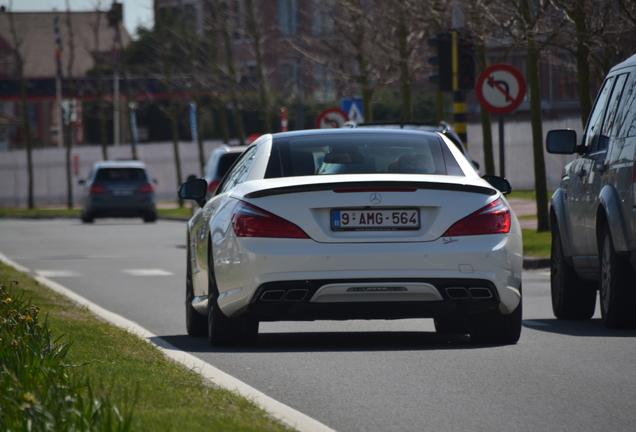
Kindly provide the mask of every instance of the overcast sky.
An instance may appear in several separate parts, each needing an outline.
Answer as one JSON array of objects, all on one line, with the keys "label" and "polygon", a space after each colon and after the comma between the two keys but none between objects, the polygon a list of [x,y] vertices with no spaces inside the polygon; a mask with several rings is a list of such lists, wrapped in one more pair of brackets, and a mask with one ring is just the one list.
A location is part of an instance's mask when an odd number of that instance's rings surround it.
[{"label": "overcast sky", "polygon": [[[153,12],[152,8],[153,0],[118,0],[123,4],[124,24],[129,33],[134,37],[136,28],[140,25],[150,28],[153,24]],[[0,0],[0,4],[7,8],[11,7],[13,11],[50,11],[55,9],[59,11],[66,11],[66,0]],[[104,10],[110,9],[113,0],[68,0],[71,11],[87,11],[99,9]]]}]

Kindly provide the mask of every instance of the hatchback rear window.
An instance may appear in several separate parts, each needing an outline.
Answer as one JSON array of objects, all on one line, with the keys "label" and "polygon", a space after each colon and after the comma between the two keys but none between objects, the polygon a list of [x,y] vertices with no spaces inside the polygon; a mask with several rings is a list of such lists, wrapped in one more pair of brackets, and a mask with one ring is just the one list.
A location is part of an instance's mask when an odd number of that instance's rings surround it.
[{"label": "hatchback rear window", "polygon": [[323,135],[296,137],[274,140],[266,177],[280,177],[341,174],[379,174],[386,173],[464,175],[451,153],[442,151],[443,144],[437,136],[419,135],[375,134],[335,135]]},{"label": "hatchback rear window", "polygon": [[140,168],[100,168],[97,172],[95,178],[96,181],[147,181],[147,176],[145,170]]}]

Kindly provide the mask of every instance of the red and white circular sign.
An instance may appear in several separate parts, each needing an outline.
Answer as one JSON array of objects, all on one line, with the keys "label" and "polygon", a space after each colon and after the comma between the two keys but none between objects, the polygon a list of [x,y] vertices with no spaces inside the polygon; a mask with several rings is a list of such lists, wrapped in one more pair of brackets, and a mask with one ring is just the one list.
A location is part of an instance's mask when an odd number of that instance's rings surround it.
[{"label": "red and white circular sign", "polygon": [[339,128],[343,126],[345,122],[349,121],[348,115],[344,111],[339,108],[328,108],[321,112],[316,121],[316,129],[331,128]]},{"label": "red and white circular sign", "polygon": [[488,111],[495,114],[506,114],[511,112],[518,108],[525,96],[526,92],[526,83],[520,71],[512,66],[505,64],[496,64],[485,69],[478,77],[475,89],[477,98],[480,104]]}]

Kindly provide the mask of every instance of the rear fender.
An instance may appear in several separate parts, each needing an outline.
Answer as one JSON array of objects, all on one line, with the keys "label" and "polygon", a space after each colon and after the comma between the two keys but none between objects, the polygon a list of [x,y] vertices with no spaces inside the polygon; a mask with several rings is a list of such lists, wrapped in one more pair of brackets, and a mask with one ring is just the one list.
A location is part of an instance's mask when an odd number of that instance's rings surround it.
[{"label": "rear fender", "polygon": [[571,244],[569,227],[567,223],[566,196],[564,191],[561,187],[552,196],[550,204],[550,210],[551,216],[550,221],[553,230],[555,221],[559,232],[564,254],[568,262],[571,264],[571,258],[572,254],[570,244]]},{"label": "rear fender", "polygon": [[600,237],[604,224],[608,225],[609,229],[616,252],[621,253],[629,251],[628,245],[631,238],[625,219],[620,197],[616,189],[610,185],[606,185],[601,191],[599,198],[599,207],[597,211],[596,223],[597,243],[599,249],[601,241]]}]

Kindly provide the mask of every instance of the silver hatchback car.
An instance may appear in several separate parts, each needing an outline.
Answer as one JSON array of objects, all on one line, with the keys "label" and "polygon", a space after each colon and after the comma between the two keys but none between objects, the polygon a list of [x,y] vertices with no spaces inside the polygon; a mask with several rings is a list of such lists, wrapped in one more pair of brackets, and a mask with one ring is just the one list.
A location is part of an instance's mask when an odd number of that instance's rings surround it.
[{"label": "silver hatchback car", "polygon": [[83,208],[81,218],[83,222],[90,223],[99,217],[142,217],[145,222],[154,222],[157,218],[157,214],[155,198],[155,181],[151,180],[144,163],[137,161],[102,161],[94,164],[87,181],[82,180],[78,181],[85,186],[82,198]]}]

